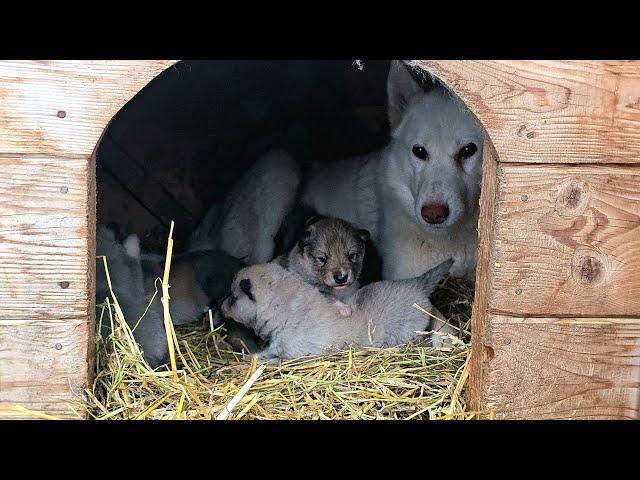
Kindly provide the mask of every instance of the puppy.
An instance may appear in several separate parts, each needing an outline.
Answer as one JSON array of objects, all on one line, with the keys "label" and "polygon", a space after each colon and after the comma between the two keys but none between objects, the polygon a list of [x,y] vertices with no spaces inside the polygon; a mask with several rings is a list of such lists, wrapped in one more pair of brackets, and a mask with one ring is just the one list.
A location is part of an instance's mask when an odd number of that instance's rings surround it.
[{"label": "puppy", "polygon": [[344,302],[359,289],[358,279],[360,275],[365,252],[365,245],[369,238],[369,231],[362,229],[357,229],[347,222],[336,218],[312,217],[309,221],[306,229],[297,243],[288,254],[280,256],[274,261],[284,268],[300,275],[306,282],[315,287],[322,293],[336,299],[335,303],[343,316],[350,316],[352,312],[350,306]]},{"label": "puppy", "polygon": [[328,350],[344,348],[350,345],[388,347],[408,342],[416,336],[416,331],[432,330],[435,322],[412,306],[415,302],[429,312],[432,308],[429,297],[440,280],[448,273],[454,260],[449,259],[419,277],[404,280],[376,282],[360,289],[348,301],[355,310],[350,320],[345,320],[336,312],[330,300],[296,273],[285,270],[276,263],[250,266],[238,272],[233,282],[231,295],[222,303],[222,312],[239,323],[251,328],[262,338],[269,341],[268,347],[257,355],[262,360],[283,359],[312,354],[319,354]]},{"label": "puppy", "polygon": [[[245,349],[249,354],[258,351],[259,339],[247,328],[221,316],[219,312],[219,305],[229,291],[230,286],[236,272],[245,266],[243,262],[220,250],[203,250],[183,253],[173,256],[170,278],[170,311],[173,325],[185,325],[199,320],[210,308],[214,313],[214,326],[217,327],[224,323],[227,343],[238,350]],[[145,290],[149,299],[155,291],[155,281],[163,276],[165,257],[153,254],[142,254],[142,265],[145,272]]]},{"label": "puppy", "polygon": [[[144,286],[144,276],[140,260],[140,246],[138,237],[134,234],[128,236],[122,244],[117,241],[114,232],[103,225],[97,225],[96,250],[97,256],[105,256],[114,293],[119,304],[126,322],[132,330],[135,339],[142,349],[144,358],[151,367],[155,368],[165,363],[168,359],[168,348],[164,326],[164,319],[161,302],[157,298],[145,314],[145,310],[148,304]],[[102,303],[111,294],[106,277],[102,258],[97,258],[96,263],[96,304]],[[102,323],[102,334],[105,339],[110,331],[110,324],[107,320]]]},{"label": "puppy", "polygon": [[[173,256],[170,275],[170,309],[173,325],[183,325],[199,320],[210,308],[215,309],[228,291],[232,280],[237,271],[246,266],[243,262],[220,250],[205,250],[182,253]],[[164,269],[165,257],[153,254],[142,254],[142,266],[145,276],[145,291],[149,299],[156,290],[155,283],[158,278],[162,278]]]}]

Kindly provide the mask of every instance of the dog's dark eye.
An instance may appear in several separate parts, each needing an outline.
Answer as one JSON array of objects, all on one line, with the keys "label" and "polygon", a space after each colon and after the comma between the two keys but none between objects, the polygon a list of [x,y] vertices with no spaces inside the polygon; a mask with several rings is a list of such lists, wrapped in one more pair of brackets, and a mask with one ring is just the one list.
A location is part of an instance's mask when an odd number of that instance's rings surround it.
[{"label": "dog's dark eye", "polygon": [[323,255],[315,258],[319,265],[321,266],[325,265],[327,261],[327,257]]},{"label": "dog's dark eye", "polygon": [[415,144],[412,148],[412,151],[413,155],[419,159],[424,161],[428,159],[428,154],[425,148],[420,145]]},{"label": "dog's dark eye", "polygon": [[350,253],[348,257],[350,262],[355,263],[359,260],[360,254],[356,252],[357,253]]},{"label": "dog's dark eye", "polygon": [[465,159],[470,157],[477,152],[477,146],[473,143],[469,143],[460,149],[456,157],[456,161],[461,161]]}]

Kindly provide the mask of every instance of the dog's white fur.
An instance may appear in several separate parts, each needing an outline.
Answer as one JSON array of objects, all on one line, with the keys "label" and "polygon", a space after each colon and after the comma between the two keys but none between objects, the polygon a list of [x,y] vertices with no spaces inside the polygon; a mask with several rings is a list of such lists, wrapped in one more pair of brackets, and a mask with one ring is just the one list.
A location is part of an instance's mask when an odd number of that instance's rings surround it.
[{"label": "dog's white fur", "polygon": [[[473,279],[475,275],[477,242],[477,228],[482,167],[483,130],[480,124],[460,100],[439,85],[425,94],[417,84],[403,64],[393,61],[388,79],[389,115],[392,132],[390,143],[383,149],[362,157],[343,160],[328,165],[313,175],[303,194],[302,201],[321,214],[341,218],[360,228],[368,229],[382,258],[384,279],[399,279],[415,277],[450,257],[455,260],[450,275]],[[427,224],[420,215],[422,206],[432,201],[448,204],[450,215],[441,225]],[[471,142],[477,146],[477,152],[458,165],[454,157],[458,149]],[[415,144],[425,147],[430,157],[427,161],[418,160],[411,152]]]},{"label": "dog's white fur", "polygon": [[301,177],[299,168],[293,158],[285,150],[273,150],[258,159],[254,165],[238,180],[222,206],[214,204],[192,236],[189,250],[210,249],[219,249],[249,264],[269,262],[273,257],[275,246],[274,240],[283,219],[294,203]]},{"label": "dog's white fur", "polygon": [[[432,309],[429,297],[436,285],[449,269],[452,262],[446,261],[419,277],[405,280],[376,282],[359,289],[348,301],[353,309],[353,317],[346,319],[340,316],[330,300],[296,273],[286,270],[276,263],[250,266],[238,271],[232,285],[232,293],[223,303],[221,308],[224,315],[252,329],[261,337],[269,342],[268,347],[258,355],[261,360],[290,358],[310,354],[320,354],[326,351],[351,345],[388,347],[400,345],[414,339],[416,332],[442,328],[442,324],[435,324],[431,318],[412,306],[415,302],[428,311]],[[444,332],[451,333],[453,329],[445,325]],[[435,344],[440,345],[440,341],[434,336]]]}]

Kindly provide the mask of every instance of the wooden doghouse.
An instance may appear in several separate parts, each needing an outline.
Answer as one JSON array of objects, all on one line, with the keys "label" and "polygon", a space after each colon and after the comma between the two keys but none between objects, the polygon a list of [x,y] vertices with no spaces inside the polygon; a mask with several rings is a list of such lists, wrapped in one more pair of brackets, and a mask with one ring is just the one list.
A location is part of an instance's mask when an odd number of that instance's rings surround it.
[{"label": "wooden doghouse", "polygon": [[[436,76],[461,97],[482,122],[487,132],[481,205],[479,261],[473,323],[473,345],[470,396],[472,408],[493,409],[496,418],[639,418],[640,402],[640,61],[419,61],[414,63]],[[174,61],[4,61],[0,63],[0,367],[0,404],[16,404],[55,415],[73,417],[67,401],[77,400],[90,375],[93,359],[95,236],[95,147],[110,120],[136,93]]]}]

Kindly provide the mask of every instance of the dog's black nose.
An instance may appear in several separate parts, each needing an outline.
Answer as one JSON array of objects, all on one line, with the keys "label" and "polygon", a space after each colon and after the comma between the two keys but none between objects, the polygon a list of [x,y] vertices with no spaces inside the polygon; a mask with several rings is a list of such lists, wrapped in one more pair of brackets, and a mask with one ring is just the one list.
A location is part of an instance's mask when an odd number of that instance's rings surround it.
[{"label": "dog's black nose", "polygon": [[449,214],[449,206],[442,204],[431,203],[422,206],[421,211],[421,215],[424,220],[430,224],[441,224],[448,218]]},{"label": "dog's black nose", "polygon": [[341,285],[346,283],[348,279],[348,272],[339,271],[341,272],[334,273],[334,279],[337,284]]}]

